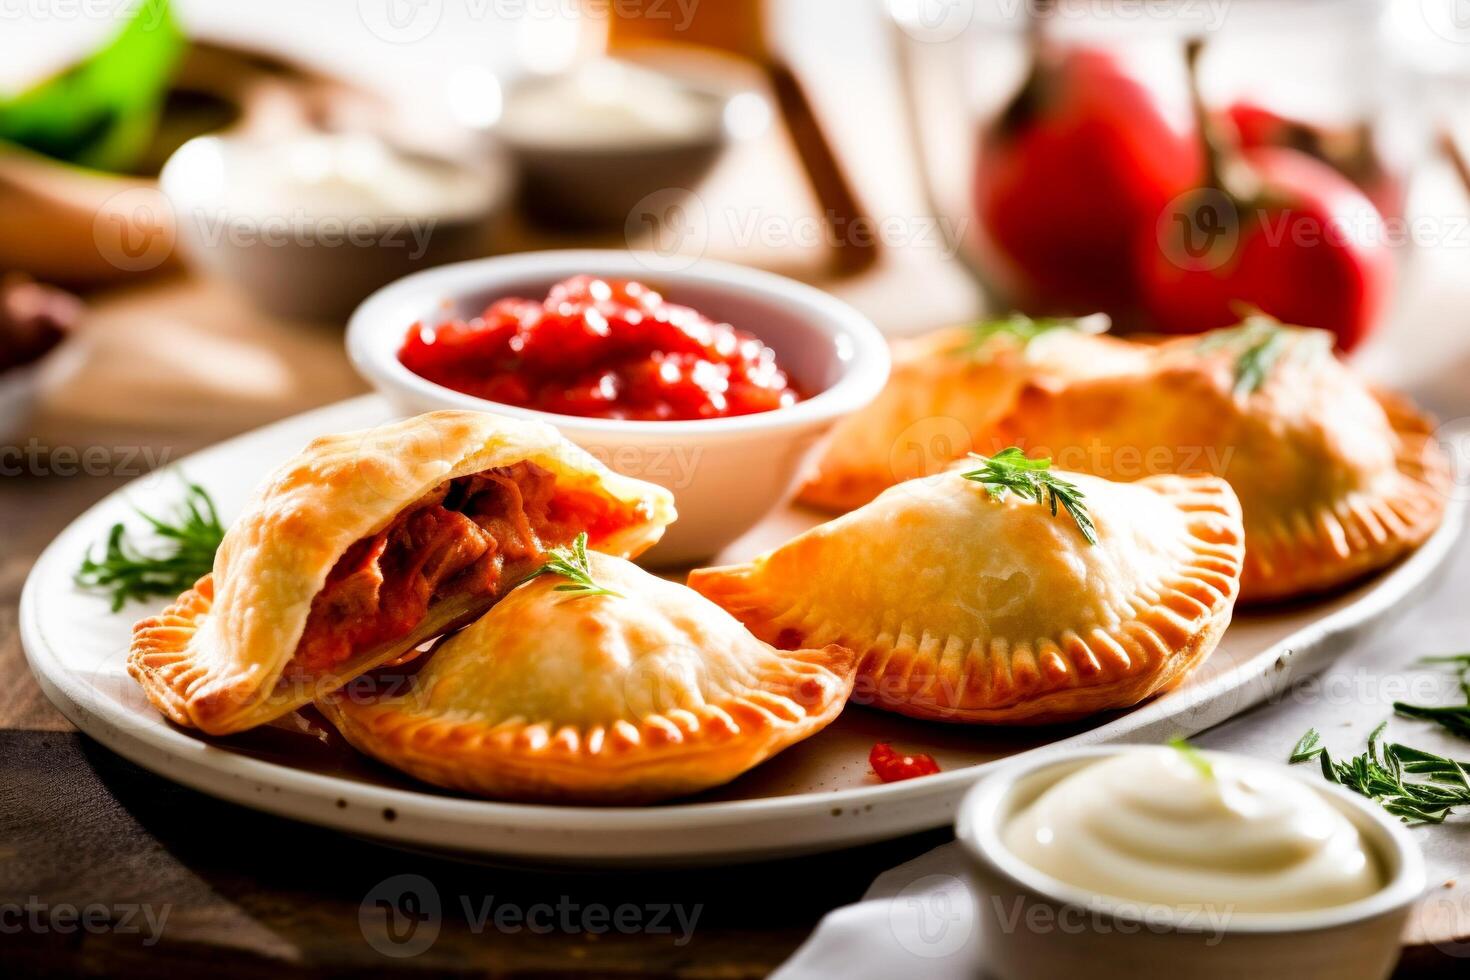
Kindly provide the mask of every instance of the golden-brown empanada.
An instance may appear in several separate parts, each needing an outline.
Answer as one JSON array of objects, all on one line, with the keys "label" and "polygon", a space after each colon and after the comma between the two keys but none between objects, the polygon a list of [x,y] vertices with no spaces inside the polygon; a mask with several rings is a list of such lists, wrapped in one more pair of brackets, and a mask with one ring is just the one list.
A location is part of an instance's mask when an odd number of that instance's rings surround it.
[{"label": "golden-brown empanada", "polygon": [[581,594],[560,575],[544,575],[512,591],[499,605],[413,666],[420,667],[406,681],[392,668],[360,678],[319,702],[320,709],[357,749],[429,783],[493,797],[521,800],[596,803],[646,802],[695,792],[727,782],[781,750],[821,730],[840,712],[852,688],[854,655],[838,646],[782,652],[756,639],[727,612],[682,585],[658,579],[626,561],[592,553],[587,567],[593,584],[617,594]]},{"label": "golden-brown empanada", "polygon": [[1133,704],[1179,680],[1210,653],[1231,618],[1244,549],[1239,504],[1226,482],[1213,477],[1155,477],[1129,484],[1059,473],[1081,491],[1098,540],[1091,545],[1068,514],[1011,494],[998,499],[957,470],[900,484],[857,510],[818,527],[747,564],[694,571],[689,583],[744,621],[758,636],[781,647],[841,644],[859,655],[859,676],[853,699],[920,718],[993,723],[1058,721]]},{"label": "golden-brown empanada", "polygon": [[1020,316],[966,327],[953,327],[893,343],[890,380],[874,402],[838,423],[821,453],[815,471],[800,491],[799,502],[823,509],[845,511],[865,504],[886,488],[905,480],[934,474],[971,451],[992,452],[999,448],[985,438],[1011,409],[1022,385],[1032,378],[1084,377],[1103,372],[1121,371],[1141,360],[1143,353],[1130,343],[1068,327],[1080,321],[1032,321]]},{"label": "golden-brown empanada", "polygon": [[1332,589],[1387,565],[1425,540],[1442,519],[1449,482],[1447,460],[1432,436],[1432,423],[1405,400],[1373,390],[1330,353],[1329,335],[1255,320],[1237,328],[1160,343],[1137,370],[1054,384],[1029,380],[1019,393],[1014,410],[996,427],[995,442],[1020,445],[1033,455],[1050,455],[1063,467],[1122,481],[1158,473],[1211,473],[1228,479],[1241,501],[1247,535],[1241,601],[1275,600]]},{"label": "golden-brown empanada", "polygon": [[436,412],[369,430],[318,438],[266,480],[226,535],[210,575],[158,615],[135,625],[128,669],[157,707],[176,723],[217,734],[239,731],[271,720],[481,614],[523,575],[541,563],[545,550],[587,531],[593,547],[621,555],[637,554],[656,542],[675,515],[671,495],[661,488],[614,474],[548,426],[473,412]]}]

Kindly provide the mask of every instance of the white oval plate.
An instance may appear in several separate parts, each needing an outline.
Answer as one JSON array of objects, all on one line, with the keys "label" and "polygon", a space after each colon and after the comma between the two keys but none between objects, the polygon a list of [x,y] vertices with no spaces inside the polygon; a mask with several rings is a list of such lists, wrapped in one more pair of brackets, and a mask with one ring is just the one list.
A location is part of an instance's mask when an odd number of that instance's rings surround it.
[{"label": "white oval plate", "polygon": [[[393,416],[386,402],[368,395],[287,420],[195,454],[108,497],[72,523],[41,556],[25,585],[20,608],[21,634],[29,661],[45,693],[74,724],[113,751],[154,772],[217,797],[300,820],[411,846],[497,859],[590,865],[693,865],[789,855],[847,847],[949,824],[964,790],[998,760],[1057,747],[1124,741],[1151,741],[1195,733],[1287,689],[1287,683],[1323,666],[1405,600],[1438,565],[1459,533],[1463,509],[1451,507],[1444,527],[1412,557],[1368,583],[1330,600],[1237,617],[1215,654],[1179,688],[1127,712],[1111,713],[1075,726],[1022,729],[964,728],[925,723],[853,707],[828,729],[718,791],[676,804],[636,808],[586,808],[500,803],[460,797],[419,784],[361,757],[299,718],[223,740],[202,738],[163,721],[125,672],[131,622],[164,605],[135,603],[113,614],[106,599],[78,591],[71,579],[83,555],[116,521],[139,525],[134,506],[153,513],[170,509],[182,494],[178,471],[209,489],[228,521],[263,475],[318,434],[372,426]],[[937,775],[888,785],[878,784],[867,767],[867,752],[877,740],[934,755],[944,770]],[[721,561],[743,560],[817,522],[819,516],[794,509],[774,515],[721,556]]]}]

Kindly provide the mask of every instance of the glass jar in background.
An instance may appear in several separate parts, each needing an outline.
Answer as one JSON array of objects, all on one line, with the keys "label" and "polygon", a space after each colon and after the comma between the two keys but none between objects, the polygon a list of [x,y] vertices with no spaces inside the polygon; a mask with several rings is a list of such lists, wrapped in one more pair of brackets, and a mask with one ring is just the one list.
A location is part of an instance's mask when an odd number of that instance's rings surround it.
[{"label": "glass jar in background", "polygon": [[1404,82],[1383,41],[1384,0],[890,0],[916,145],[932,206],[995,306],[1040,314],[1108,313],[1119,329],[1191,333],[1236,322],[1242,309],[1257,308],[1286,321],[1332,330],[1345,350],[1364,340],[1388,311],[1407,241],[1401,232],[1408,173],[1426,145],[1427,122],[1403,102]]}]

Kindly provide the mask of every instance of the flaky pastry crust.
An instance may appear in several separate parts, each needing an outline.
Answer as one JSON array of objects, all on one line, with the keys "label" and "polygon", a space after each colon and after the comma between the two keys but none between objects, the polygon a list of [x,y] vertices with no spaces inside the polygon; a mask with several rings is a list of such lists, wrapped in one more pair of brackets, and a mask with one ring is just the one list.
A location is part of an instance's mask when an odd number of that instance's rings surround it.
[{"label": "flaky pastry crust", "polygon": [[[1183,338],[1158,345],[1145,371],[1060,384],[1029,382],[1018,395],[1014,410],[997,427],[997,439],[1022,445],[1032,455],[1052,455],[1060,465],[1117,480],[1131,480],[1153,472],[1208,473],[1228,479],[1241,501],[1246,535],[1246,559],[1240,596],[1243,602],[1274,601],[1333,590],[1390,564],[1423,542],[1441,523],[1451,481],[1446,457],[1433,436],[1433,422],[1404,398],[1372,389],[1333,356],[1282,356],[1258,389],[1238,392],[1233,352],[1202,353],[1200,338]],[[1311,343],[1308,332],[1298,331],[1294,343]]]},{"label": "flaky pastry crust", "polygon": [[815,470],[800,490],[799,501],[812,507],[841,512],[861,506],[895,483],[937,473],[968,452],[990,453],[1003,446],[990,445],[993,428],[1012,409],[1021,387],[1033,377],[1087,377],[1101,371],[1118,370],[1140,359],[1136,346],[1113,338],[1060,329],[1023,343],[1011,335],[995,334],[977,345],[971,328],[955,327],[893,342],[893,365],[888,383],[874,402],[839,422],[820,453]]},{"label": "flaky pastry crust", "polygon": [[321,437],[273,473],[257,490],[227,534],[215,558],[214,571],[158,615],[135,625],[128,669],[154,703],[173,722],[217,734],[239,731],[281,716],[339,684],[402,653],[402,648],[366,650],[309,683],[287,683],[282,675],[301,638],[313,601],[339,557],[355,542],[379,532],[399,514],[445,481],[521,462],[531,462],[555,474],[558,489],[588,494],[625,511],[627,519],[594,536],[590,546],[621,555],[635,555],[655,543],[674,516],[672,496],[661,488],[615,474],[546,425],[474,412],[442,411],[366,430]]},{"label": "flaky pastry crust", "polygon": [[759,641],[724,610],[683,586],[654,577],[626,561],[595,554],[589,556],[593,581],[619,595],[579,596],[556,590],[566,580],[546,575],[514,590],[485,616],[448,640],[406,681],[389,669],[359,679],[318,703],[323,713],[356,748],[396,768],[439,786],[501,799],[613,804],[649,802],[718,786],[824,727],[841,711],[853,684],[854,656],[839,646],[783,652]]},{"label": "flaky pastry crust", "polygon": [[853,700],[921,718],[958,722],[1029,723],[1061,721],[1130,705],[1176,683],[1211,652],[1230,620],[1244,554],[1239,504],[1226,482],[1212,477],[1154,477],[1127,485],[1063,473],[1080,487],[1097,528],[1098,544],[1089,545],[1069,517],[1012,495],[998,501],[957,471],[900,484],[864,507],[822,525],[747,564],[695,571],[689,584],[732,612],[758,636],[780,646],[838,643],[859,655],[859,676]]}]

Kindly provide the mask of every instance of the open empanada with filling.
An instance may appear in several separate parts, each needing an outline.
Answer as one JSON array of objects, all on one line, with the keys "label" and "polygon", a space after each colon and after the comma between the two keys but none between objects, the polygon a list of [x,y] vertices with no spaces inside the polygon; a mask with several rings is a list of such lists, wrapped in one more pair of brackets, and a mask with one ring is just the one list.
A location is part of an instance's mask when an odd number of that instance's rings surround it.
[{"label": "open empanada with filling", "polygon": [[689,794],[727,782],[781,750],[821,730],[840,712],[852,688],[854,656],[840,646],[783,651],[760,642],[724,610],[685,587],[655,577],[622,560],[591,552],[574,582],[555,574],[543,575],[515,589],[490,612],[417,662],[406,680],[397,667],[361,677],[318,703],[326,717],[359,750],[429,783],[488,796],[516,800],[597,803],[638,803]]},{"label": "open empanada with filling", "polygon": [[135,625],[128,669],[156,706],[174,722],[216,734],[240,731],[274,719],[482,614],[523,576],[541,563],[547,550],[587,532],[593,547],[629,557],[653,545],[674,517],[672,497],[661,488],[613,473],[545,425],[472,412],[436,412],[369,430],[318,438],[263,483],[223,539],[212,572],[160,614]]},{"label": "open empanada with filling", "polygon": [[1002,446],[989,444],[994,427],[1011,410],[1021,386],[1032,378],[1084,377],[1104,372],[1125,370],[1143,357],[1137,345],[1088,332],[1094,319],[1034,321],[1019,315],[969,326],[948,328],[893,343],[893,366],[888,383],[874,402],[839,422],[820,453],[815,471],[799,492],[802,504],[842,512],[865,504],[887,487],[909,479],[931,475],[970,452],[993,452]]},{"label": "open empanada with filling", "polygon": [[689,584],[732,612],[758,636],[781,647],[842,644],[860,657],[854,700],[921,718],[962,722],[1053,722],[1133,704],[1175,683],[1210,653],[1230,619],[1244,551],[1239,505],[1228,484],[1216,477],[1152,477],[1133,483],[1113,483],[1084,475],[1056,474],[1063,511],[1049,492],[1027,500],[1000,484],[966,477],[984,471],[983,461],[972,461],[946,474],[899,484],[869,503],[743,565],[696,570]]},{"label": "open empanada with filling", "polygon": [[1062,466],[1122,481],[1153,473],[1212,473],[1228,480],[1241,500],[1246,534],[1246,560],[1241,589],[1242,601],[1276,600],[1332,589],[1387,565],[1424,541],[1442,520],[1450,481],[1446,458],[1432,435],[1432,423],[1404,399],[1372,389],[1330,353],[1331,336],[1254,317],[1242,326],[1160,343],[1136,370],[1056,383],[1029,381],[1021,387],[1013,410],[997,427],[995,439],[1054,457]]}]

